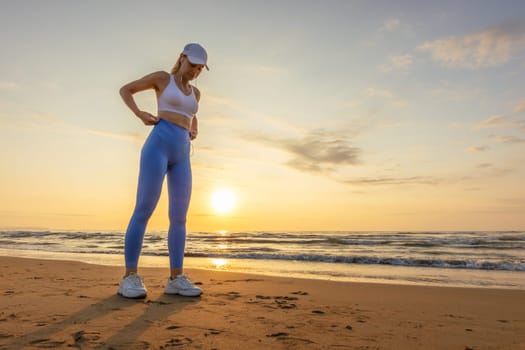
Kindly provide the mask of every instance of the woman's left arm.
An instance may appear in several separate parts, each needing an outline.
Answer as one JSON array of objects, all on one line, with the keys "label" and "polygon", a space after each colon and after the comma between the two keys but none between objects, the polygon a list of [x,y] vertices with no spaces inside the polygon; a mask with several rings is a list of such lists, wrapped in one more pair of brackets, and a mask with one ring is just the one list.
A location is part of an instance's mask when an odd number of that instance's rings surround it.
[{"label": "woman's left arm", "polygon": [[197,137],[198,131],[198,123],[197,116],[194,116],[192,119],[190,131],[190,139],[193,140]]},{"label": "woman's left arm", "polygon": [[[196,114],[192,119],[192,121],[190,129],[190,139],[193,140],[197,137],[198,133],[198,120]],[[200,100],[200,91],[195,87],[193,87],[197,101],[198,103]]]}]

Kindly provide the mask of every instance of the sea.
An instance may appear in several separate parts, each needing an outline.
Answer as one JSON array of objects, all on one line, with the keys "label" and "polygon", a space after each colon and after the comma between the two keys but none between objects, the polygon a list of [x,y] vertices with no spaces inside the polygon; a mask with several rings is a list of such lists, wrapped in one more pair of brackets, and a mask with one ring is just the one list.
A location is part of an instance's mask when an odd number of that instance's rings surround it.
[{"label": "sea", "polygon": [[[212,232],[187,232],[185,267],[224,271],[230,271],[289,277],[358,282],[484,288],[525,289],[525,231],[471,232],[396,232],[308,231],[295,232],[239,231],[216,231]],[[106,265],[123,265],[124,231],[66,231],[44,230],[0,230],[0,255],[22,257],[80,261]],[[167,232],[155,231],[145,234],[139,266],[150,267],[168,267]]]}]

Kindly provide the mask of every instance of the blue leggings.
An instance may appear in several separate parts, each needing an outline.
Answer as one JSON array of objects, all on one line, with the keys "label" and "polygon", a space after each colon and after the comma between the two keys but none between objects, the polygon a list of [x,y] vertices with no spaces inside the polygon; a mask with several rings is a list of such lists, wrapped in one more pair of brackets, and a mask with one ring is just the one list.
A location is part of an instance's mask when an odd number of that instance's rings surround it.
[{"label": "blue leggings", "polygon": [[140,170],[136,203],[135,209],[128,226],[125,238],[125,263],[127,268],[137,268],[139,257],[142,247],[143,239],[147,224],[159,200],[164,179],[167,173],[169,200],[169,216],[170,224],[168,234],[168,246],[171,268],[182,268],[186,236],[186,218],[191,195],[192,181],[191,167],[189,158],[190,148],[189,134],[187,130],[176,125],[161,119],[159,123],[154,126],[141,151]]}]

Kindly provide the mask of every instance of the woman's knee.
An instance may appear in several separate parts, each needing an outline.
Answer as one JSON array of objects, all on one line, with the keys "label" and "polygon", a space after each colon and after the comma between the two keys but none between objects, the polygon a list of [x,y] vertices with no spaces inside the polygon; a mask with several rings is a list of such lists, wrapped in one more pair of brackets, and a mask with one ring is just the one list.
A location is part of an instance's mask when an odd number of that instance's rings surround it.
[{"label": "woman's knee", "polygon": [[135,210],[133,215],[133,219],[139,222],[146,223],[148,222],[153,213],[154,209],[153,207],[153,209],[149,206],[137,206]]},{"label": "woman's knee", "polygon": [[184,216],[176,213],[172,214],[170,213],[169,217],[170,221],[171,224],[174,225],[185,226],[187,220],[185,214]]},{"label": "woman's knee", "polygon": [[170,223],[175,224],[184,225],[186,224],[188,203],[190,201],[183,201],[185,202],[179,201],[175,203],[171,203],[169,210],[169,215]]}]

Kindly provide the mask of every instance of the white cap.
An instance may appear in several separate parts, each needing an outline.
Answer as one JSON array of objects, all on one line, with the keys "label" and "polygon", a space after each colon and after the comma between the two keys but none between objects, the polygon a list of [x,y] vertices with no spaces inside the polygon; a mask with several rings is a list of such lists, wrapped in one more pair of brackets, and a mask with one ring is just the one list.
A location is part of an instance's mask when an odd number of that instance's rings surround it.
[{"label": "white cap", "polygon": [[208,71],[209,69],[207,65],[207,53],[205,49],[199,44],[195,43],[190,43],[185,46],[183,51],[182,54],[186,55],[189,61],[193,64],[203,64],[206,68]]}]

